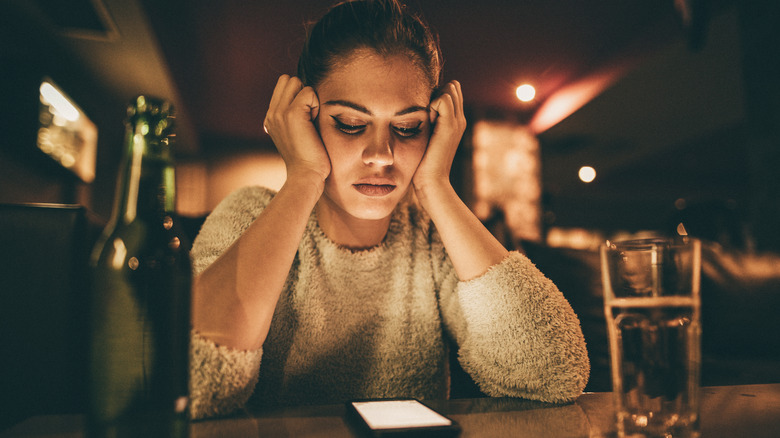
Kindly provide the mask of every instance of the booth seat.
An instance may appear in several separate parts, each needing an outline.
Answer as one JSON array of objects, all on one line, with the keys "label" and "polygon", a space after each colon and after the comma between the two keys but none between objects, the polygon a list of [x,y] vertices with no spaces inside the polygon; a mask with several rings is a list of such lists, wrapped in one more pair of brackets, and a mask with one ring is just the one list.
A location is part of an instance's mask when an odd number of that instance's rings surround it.
[{"label": "booth seat", "polygon": [[84,389],[87,347],[88,299],[85,279],[88,254],[95,239],[96,228],[90,225],[86,209],[76,205],[35,204],[31,205],[0,205],[0,407],[0,428],[33,414],[69,413],[82,412],[86,401]]}]

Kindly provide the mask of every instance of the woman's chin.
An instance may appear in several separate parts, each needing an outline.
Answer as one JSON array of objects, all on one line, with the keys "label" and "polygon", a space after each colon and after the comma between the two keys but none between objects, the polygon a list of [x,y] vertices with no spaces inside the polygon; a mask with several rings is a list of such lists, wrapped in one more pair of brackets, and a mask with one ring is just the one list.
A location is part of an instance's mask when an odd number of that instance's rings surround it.
[{"label": "woman's chin", "polygon": [[381,220],[386,218],[391,215],[398,203],[396,202],[389,205],[365,205],[354,209],[348,210],[351,215],[358,219],[365,220]]},{"label": "woman's chin", "polygon": [[377,193],[364,194],[357,190],[343,193],[339,196],[333,196],[326,191],[325,195],[329,200],[328,204],[333,208],[347,214],[355,219],[373,221],[378,221],[389,218],[398,205],[404,198],[405,191],[401,187],[397,187],[384,195],[378,196]]}]

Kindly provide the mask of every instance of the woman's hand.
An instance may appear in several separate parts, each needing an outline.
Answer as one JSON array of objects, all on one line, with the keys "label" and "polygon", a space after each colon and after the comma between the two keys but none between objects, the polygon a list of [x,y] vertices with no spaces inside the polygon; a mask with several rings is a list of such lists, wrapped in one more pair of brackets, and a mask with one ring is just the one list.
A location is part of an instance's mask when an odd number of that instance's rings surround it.
[{"label": "woman's hand", "polygon": [[279,79],[275,88],[264,123],[264,127],[279,151],[286,165],[288,179],[295,178],[308,178],[313,177],[323,183],[331,171],[330,161],[320,136],[316,128],[315,121],[319,112],[319,100],[314,90],[310,87],[304,87],[300,79],[283,74]]},{"label": "woman's hand", "polygon": [[453,81],[446,85],[441,95],[431,102],[431,122],[434,126],[427,149],[413,179],[416,195],[422,206],[426,211],[435,225],[452,262],[459,279],[465,281],[478,277],[505,258],[508,252],[482,224],[469,208],[459,197],[450,183],[449,176],[455,154],[466,127],[461,88],[459,82]]},{"label": "woman's hand", "polygon": [[[204,229],[207,236],[202,253],[208,257],[215,252],[220,254],[196,279],[193,288],[193,327],[202,335],[218,344],[241,350],[255,350],[261,348],[268,334],[277,302],[286,282],[311,214],[324,189],[324,182],[331,170],[330,161],[315,124],[319,108],[318,97],[312,88],[303,86],[298,78],[283,75],[278,81],[274,91],[264,125],[284,160],[287,168],[287,180],[248,228],[239,230],[235,226],[235,198],[226,208],[214,213],[211,231]],[[239,216],[248,221],[253,212],[242,210]]]},{"label": "woman's hand", "polygon": [[433,131],[426,151],[413,179],[415,189],[418,193],[430,184],[449,184],[450,171],[456,151],[466,127],[466,121],[463,108],[463,97],[460,84],[456,81],[452,81],[445,86],[441,94],[430,103],[430,118]]}]

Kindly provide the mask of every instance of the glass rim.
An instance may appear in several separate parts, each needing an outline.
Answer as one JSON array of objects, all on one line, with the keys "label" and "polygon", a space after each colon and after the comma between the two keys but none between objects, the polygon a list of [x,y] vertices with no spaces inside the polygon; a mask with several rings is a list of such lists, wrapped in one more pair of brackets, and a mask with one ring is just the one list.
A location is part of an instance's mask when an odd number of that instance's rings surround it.
[{"label": "glass rim", "polygon": [[607,240],[602,247],[608,250],[628,250],[637,251],[650,250],[663,247],[672,248],[680,248],[694,245],[700,240],[696,238],[688,236],[675,236],[673,237],[657,237],[633,239],[615,241]]}]

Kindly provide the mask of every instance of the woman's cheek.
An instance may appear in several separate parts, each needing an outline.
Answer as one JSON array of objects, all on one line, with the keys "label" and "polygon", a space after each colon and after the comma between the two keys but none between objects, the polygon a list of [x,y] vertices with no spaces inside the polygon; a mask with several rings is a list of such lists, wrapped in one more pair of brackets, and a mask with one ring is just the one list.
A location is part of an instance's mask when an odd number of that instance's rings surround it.
[{"label": "woman's cheek", "polygon": [[328,153],[332,160],[334,156],[339,155],[339,150],[342,149],[342,144],[344,140],[336,133],[332,131],[334,130],[327,128],[320,130],[320,136],[327,153]]},{"label": "woman's cheek", "polygon": [[408,145],[407,154],[409,161],[414,163],[415,168],[419,165],[427,149],[428,145],[428,138],[424,136],[420,136],[419,140],[415,141],[415,144]]}]

